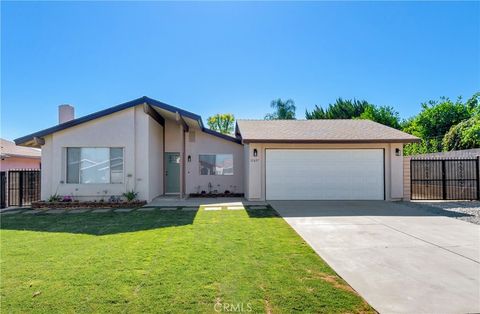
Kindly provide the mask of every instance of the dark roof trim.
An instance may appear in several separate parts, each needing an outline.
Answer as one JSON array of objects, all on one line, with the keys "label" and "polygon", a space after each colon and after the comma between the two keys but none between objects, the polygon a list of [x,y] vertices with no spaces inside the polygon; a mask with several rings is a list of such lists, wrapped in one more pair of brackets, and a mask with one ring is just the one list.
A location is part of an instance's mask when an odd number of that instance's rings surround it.
[{"label": "dark roof trim", "polygon": [[320,139],[316,140],[299,140],[277,139],[244,139],[242,143],[284,143],[288,144],[295,143],[304,144],[327,143],[352,143],[350,144],[359,143],[407,143],[420,142],[420,140],[414,139],[409,140],[405,139],[399,140],[401,139],[376,139],[344,140],[329,140],[325,139],[325,140]]},{"label": "dark roof trim", "polygon": [[189,118],[197,121],[202,131],[229,141],[240,143],[240,140],[211,130],[204,127],[201,116],[167,104],[151,98],[145,96],[120,104],[116,106],[87,115],[49,128],[15,139],[14,141],[17,146],[33,140],[35,138],[39,138],[89,121],[123,110],[142,104],[145,104],[169,111],[174,113],[178,112],[181,116]]},{"label": "dark roof trim", "polygon": [[183,128],[183,132],[189,132],[189,127],[188,125],[185,121],[182,115],[179,115],[179,120],[181,123]]},{"label": "dark roof trim", "polygon": [[36,156],[26,155],[18,154],[6,153],[2,153],[0,154],[1,158],[19,157],[30,159],[28,158],[35,159],[39,159],[42,157],[40,156]]},{"label": "dark roof trim", "polygon": [[143,106],[143,111],[158,123],[163,127],[165,126],[165,120],[163,116],[162,116],[148,104],[145,103]]},{"label": "dark roof trim", "polygon": [[202,126],[202,131],[208,134],[222,138],[226,140],[240,144],[241,144],[241,140],[240,138],[236,138],[219,132],[203,127]]}]

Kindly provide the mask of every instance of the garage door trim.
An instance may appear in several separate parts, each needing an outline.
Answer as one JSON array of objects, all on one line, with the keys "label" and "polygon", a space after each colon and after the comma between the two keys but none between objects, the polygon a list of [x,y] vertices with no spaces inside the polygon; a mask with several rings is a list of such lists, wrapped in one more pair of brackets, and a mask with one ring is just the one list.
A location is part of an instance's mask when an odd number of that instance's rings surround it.
[{"label": "garage door trim", "polygon": [[267,167],[266,169],[267,161],[267,151],[270,150],[328,150],[382,150],[382,159],[383,165],[382,163],[383,177],[383,200],[386,200],[386,171],[385,164],[386,166],[385,159],[385,148],[368,147],[358,148],[310,148],[312,147],[306,148],[299,147],[295,148],[288,148],[277,147],[273,148],[264,148],[263,169],[264,169],[263,173],[264,183],[263,181],[264,193],[264,199],[268,201],[267,194]]}]

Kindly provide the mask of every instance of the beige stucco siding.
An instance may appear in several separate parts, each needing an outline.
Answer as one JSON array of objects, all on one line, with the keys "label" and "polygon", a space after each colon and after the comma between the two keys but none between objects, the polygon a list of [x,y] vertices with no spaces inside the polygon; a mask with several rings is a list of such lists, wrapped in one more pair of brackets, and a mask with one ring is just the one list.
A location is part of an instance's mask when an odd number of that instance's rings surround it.
[{"label": "beige stucco siding", "polygon": [[[208,191],[208,183],[212,183],[213,189],[221,192],[228,190],[240,193],[244,191],[244,171],[243,146],[239,144],[205,133],[199,128],[190,127],[191,131],[195,132],[195,140],[191,143],[189,133],[184,134],[183,127],[179,122],[166,119],[164,128],[143,111],[143,107],[141,105],[128,109],[69,128],[54,133],[45,137],[45,143],[42,147],[42,199],[47,199],[55,193],[62,195],[71,195],[80,200],[107,199],[112,195],[120,195],[129,190],[138,191],[138,198],[149,201],[164,193],[164,152],[178,152],[185,163],[185,182],[183,182],[183,170],[179,171],[183,194],[187,195],[202,190]],[[66,184],[66,151],[67,147],[122,147],[124,151],[124,182],[120,184]],[[199,154],[233,154],[234,160],[234,176],[200,176],[199,171]],[[190,154],[192,162],[185,162]],[[184,140],[186,153],[184,157]]]},{"label": "beige stucco siding", "polygon": [[[51,195],[57,193],[61,195],[72,195],[79,199],[88,199],[106,197],[112,195],[119,195],[123,193],[128,189],[135,188],[135,133],[135,109],[131,108],[76,126],[51,134],[45,138],[45,145],[42,146],[42,199],[47,199]],[[66,147],[122,147],[124,150],[124,175],[130,174],[132,178],[124,178],[124,184],[66,184]]]},{"label": "beige stucco siding", "polygon": [[[136,190],[139,199],[149,200],[163,193],[163,127],[143,112],[142,106],[137,106],[57,132],[45,137],[45,143],[42,147],[42,190],[41,195],[42,199],[47,199],[51,195],[57,193],[61,195],[72,195],[77,199],[106,199],[112,195],[120,195],[129,190]],[[124,179],[122,184],[66,184],[66,147],[122,147],[124,151]]]},{"label": "beige stucco siding", "polygon": [[[387,200],[401,199],[403,196],[403,158],[400,156],[395,156],[395,148],[400,148],[400,153],[403,145],[386,143],[373,144],[284,144],[262,143],[250,143],[248,149],[248,160],[246,169],[248,180],[246,195],[251,200],[265,200],[265,150],[273,148],[292,149],[363,149],[368,148],[383,149],[385,156],[385,195]],[[253,153],[254,149],[257,149],[258,156],[254,158]]]},{"label": "beige stucco siding", "polygon": [[164,155],[163,151],[164,147],[163,136],[163,132],[164,128],[153,119],[149,118],[149,154],[148,161],[149,183],[149,197],[150,199],[163,194],[164,188],[163,182],[164,166]]},{"label": "beige stucco siding", "polygon": [[[191,161],[186,163],[186,194],[201,192],[203,190],[208,192],[208,184],[212,183],[212,190],[217,190],[220,192],[227,190],[238,193],[243,193],[244,189],[244,155],[243,146],[237,143],[226,140],[203,132],[199,129],[191,129],[195,134],[195,140],[192,142],[188,133],[186,135],[186,158],[191,157]],[[234,174],[226,176],[208,175],[200,175],[199,154],[233,154],[233,160]]]},{"label": "beige stucco siding", "polygon": [[166,120],[165,123],[165,152],[174,152],[181,153],[182,151],[182,142],[183,132],[181,126],[176,121],[170,120]]},{"label": "beige stucco siding", "polygon": [[[403,144],[393,143],[390,146],[390,156],[391,164],[390,162],[391,183],[390,188],[391,186],[391,192],[390,199],[402,199],[404,194],[403,189]],[[397,148],[399,152],[397,156],[396,152]]]},{"label": "beige stucco siding", "polygon": [[403,158],[403,188],[404,186],[403,192],[404,190],[403,198],[404,200],[409,201],[411,197],[411,170],[410,172],[411,166],[410,162],[412,157],[408,156]]}]

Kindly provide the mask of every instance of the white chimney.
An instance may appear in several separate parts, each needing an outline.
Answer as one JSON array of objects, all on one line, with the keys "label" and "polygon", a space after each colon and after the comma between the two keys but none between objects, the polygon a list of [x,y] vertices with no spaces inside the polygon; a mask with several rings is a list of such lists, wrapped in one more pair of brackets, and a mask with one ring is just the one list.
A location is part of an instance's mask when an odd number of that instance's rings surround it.
[{"label": "white chimney", "polygon": [[74,119],[74,107],[70,105],[66,104],[63,104],[58,107],[58,114],[59,124],[61,124],[69,121]]}]

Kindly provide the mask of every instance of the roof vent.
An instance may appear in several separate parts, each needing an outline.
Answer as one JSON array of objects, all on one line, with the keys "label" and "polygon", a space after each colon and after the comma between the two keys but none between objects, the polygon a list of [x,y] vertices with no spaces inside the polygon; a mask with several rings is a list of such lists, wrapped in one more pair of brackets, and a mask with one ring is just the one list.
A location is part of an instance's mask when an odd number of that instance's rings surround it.
[{"label": "roof vent", "polygon": [[58,107],[58,114],[59,124],[61,124],[70,121],[74,119],[74,107],[68,104],[63,104]]}]

